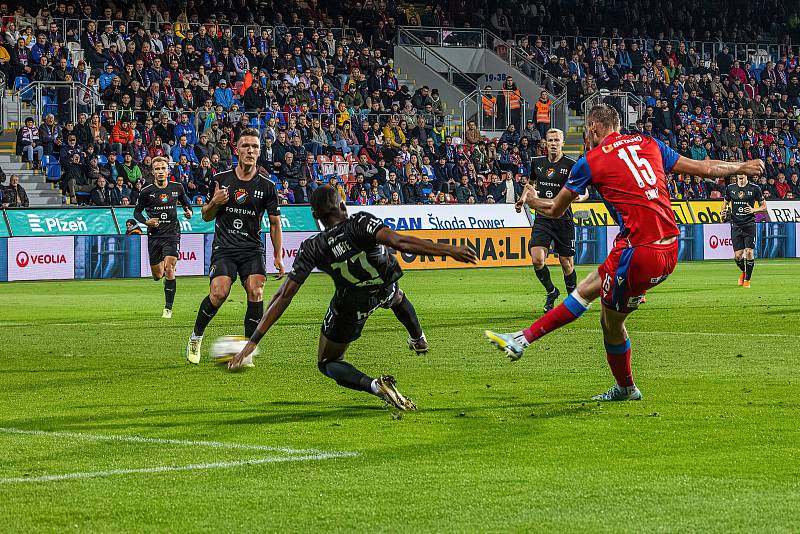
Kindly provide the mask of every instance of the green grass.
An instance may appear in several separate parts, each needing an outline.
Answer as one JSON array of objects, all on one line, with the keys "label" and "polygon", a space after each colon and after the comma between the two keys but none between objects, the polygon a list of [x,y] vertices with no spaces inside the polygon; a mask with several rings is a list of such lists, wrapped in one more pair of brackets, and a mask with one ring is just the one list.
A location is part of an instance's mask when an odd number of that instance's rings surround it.
[{"label": "green grass", "polygon": [[[162,287],[148,280],[0,284],[0,427],[90,434],[215,441],[358,453],[358,457],[158,473],[138,473],[73,480],[0,484],[0,531],[326,532],[343,530],[407,532],[542,531],[738,531],[800,531],[800,397],[797,350],[800,334],[797,278],[800,261],[757,262],[752,290],[738,288],[733,262],[682,263],[668,282],[650,293],[647,303],[630,319],[635,375],[646,400],[637,403],[599,404],[587,399],[611,385],[594,305],[582,320],[541,340],[520,362],[512,364],[483,341],[482,328],[515,329],[529,324],[542,302],[541,289],[528,269],[410,272],[400,282],[415,304],[433,348],[427,356],[413,356],[405,346],[405,333],[388,310],[375,313],[347,358],[370,375],[390,371],[421,410],[396,420],[370,395],[342,389],[319,373],[315,363],[318,328],[331,294],[331,283],[322,275],[311,277],[285,316],[263,342],[257,368],[241,374],[224,373],[206,360],[197,368],[184,363],[183,347],[208,282],[199,278],[179,279],[174,320],[161,321]],[[285,454],[260,451],[151,443],[86,440],[62,435],[0,434],[0,479],[236,461]],[[220,335],[242,333],[243,291],[238,286],[207,332],[207,342]]]}]

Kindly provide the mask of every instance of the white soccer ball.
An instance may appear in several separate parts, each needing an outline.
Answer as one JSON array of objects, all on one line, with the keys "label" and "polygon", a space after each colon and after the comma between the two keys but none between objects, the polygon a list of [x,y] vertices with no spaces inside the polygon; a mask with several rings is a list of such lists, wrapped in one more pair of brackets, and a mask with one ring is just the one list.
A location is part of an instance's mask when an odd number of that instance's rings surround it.
[{"label": "white soccer ball", "polygon": [[[248,342],[248,338],[243,336],[222,336],[215,341],[211,348],[210,354],[215,363],[221,364],[229,362],[232,358],[242,350]],[[252,357],[258,353],[258,346],[251,355]]]}]

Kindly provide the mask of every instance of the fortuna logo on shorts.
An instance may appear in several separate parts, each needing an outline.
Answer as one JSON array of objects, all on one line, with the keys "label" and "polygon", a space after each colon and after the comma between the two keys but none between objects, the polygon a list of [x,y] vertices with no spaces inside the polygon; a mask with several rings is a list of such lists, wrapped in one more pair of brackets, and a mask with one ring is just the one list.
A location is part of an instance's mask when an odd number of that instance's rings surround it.
[{"label": "fortuna logo on shorts", "polygon": [[40,254],[31,256],[26,251],[20,251],[16,257],[16,262],[19,268],[24,268],[30,264],[36,265],[53,264],[62,264],[67,262],[64,254]]},{"label": "fortuna logo on shorts", "polygon": [[165,204],[169,202],[169,195],[165,193],[161,193],[159,197],[161,203]]},{"label": "fortuna logo on shorts", "polygon": [[239,188],[241,189],[237,189],[234,193],[234,198],[237,204],[243,204],[246,200],[248,195],[246,190]]}]

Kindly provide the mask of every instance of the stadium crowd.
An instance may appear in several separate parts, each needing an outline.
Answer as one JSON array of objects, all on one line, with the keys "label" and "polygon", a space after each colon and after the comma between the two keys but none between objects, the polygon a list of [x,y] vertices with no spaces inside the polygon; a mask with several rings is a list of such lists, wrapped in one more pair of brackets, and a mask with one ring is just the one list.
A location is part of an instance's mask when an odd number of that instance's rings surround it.
[{"label": "stadium crowd", "polygon": [[[781,56],[764,64],[740,63],[727,48],[705,59],[690,45],[693,38],[757,39],[767,32],[792,31],[797,17],[781,0],[770,0],[770,15],[755,4],[716,2],[670,10],[657,9],[647,0],[624,6],[642,15],[615,17],[615,3],[576,2],[587,9],[567,9],[557,0],[497,6],[461,0],[421,9],[382,1],[319,5],[315,2],[249,5],[243,0],[216,3],[192,2],[158,5],[131,4],[128,8],[63,2],[28,12],[29,5],[0,4],[3,23],[0,67],[12,88],[20,75],[33,82],[79,81],[92,89],[78,91],[74,103],[68,91],[55,87],[50,94],[55,103],[43,120],[30,116],[17,132],[17,153],[36,167],[44,162],[54,163],[66,202],[102,205],[133,205],[143,184],[151,179],[150,160],[163,155],[172,161],[171,180],[181,183],[195,203],[204,203],[214,175],[236,163],[235,138],[244,127],[256,126],[264,133],[260,166],[275,180],[284,203],[305,203],[319,184],[334,183],[348,203],[367,204],[513,202],[528,179],[531,158],[545,154],[542,136],[550,122],[548,115],[526,109],[520,130],[511,123],[497,140],[485,138],[473,120],[454,132],[436,88],[421,86],[413,92],[399,82],[391,62],[392,42],[399,25],[485,25],[507,39],[528,32],[600,35],[593,39],[521,38],[517,45],[554,78],[564,81],[570,106],[577,111],[583,99],[602,90],[608,102],[619,106],[617,90],[632,94],[643,100],[642,114],[627,128],[660,138],[692,159],[765,159],[768,170],[760,185],[769,199],[799,196],[800,63],[789,42]],[[718,197],[722,184],[685,176],[670,178],[670,195],[682,199]],[[503,106],[519,102],[519,90],[509,77],[500,98]],[[79,42],[84,58],[73,62],[68,45]],[[76,105],[80,116],[75,124],[69,120],[69,106]],[[523,17],[507,17],[518,8]],[[540,102],[550,102],[545,91]]]}]

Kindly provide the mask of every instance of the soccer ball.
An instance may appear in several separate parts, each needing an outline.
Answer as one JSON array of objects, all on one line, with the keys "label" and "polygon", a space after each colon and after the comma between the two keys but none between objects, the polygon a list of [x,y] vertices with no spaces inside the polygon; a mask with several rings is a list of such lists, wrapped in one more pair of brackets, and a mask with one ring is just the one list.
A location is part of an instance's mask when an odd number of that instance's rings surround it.
[{"label": "soccer ball", "polygon": [[[211,348],[210,354],[214,362],[218,364],[225,364],[229,361],[244,348],[248,341],[248,338],[243,336],[222,336],[215,341]],[[251,355],[252,357],[258,353],[258,346]]]}]

